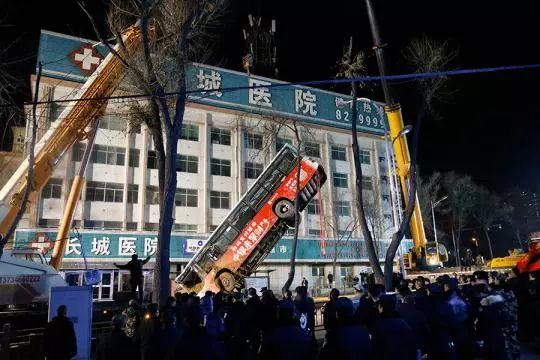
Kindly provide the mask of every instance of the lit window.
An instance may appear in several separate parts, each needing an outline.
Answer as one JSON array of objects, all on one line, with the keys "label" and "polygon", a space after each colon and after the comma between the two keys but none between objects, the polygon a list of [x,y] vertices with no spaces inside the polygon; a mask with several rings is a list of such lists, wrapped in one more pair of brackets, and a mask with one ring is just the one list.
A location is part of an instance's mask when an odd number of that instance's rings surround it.
[{"label": "lit window", "polygon": [[230,193],[228,192],[211,191],[210,194],[210,207],[216,209],[229,209],[230,207]]},{"label": "lit window", "polygon": [[255,179],[261,175],[263,169],[263,165],[258,163],[248,162],[245,162],[244,175],[246,179]]},{"label": "lit window", "polygon": [[230,130],[219,128],[212,127],[211,130],[211,143],[213,144],[230,145],[231,143],[231,134]]},{"label": "lit window", "polygon": [[346,152],[346,148],[341,146],[332,146],[331,149],[332,159],[335,160],[347,161]]},{"label": "lit window", "polygon": [[231,176],[231,164],[230,160],[228,160],[212,158],[211,161],[211,173],[212,175],[225,176]]},{"label": "lit window", "polygon": [[349,187],[348,186],[348,176],[347,174],[339,173],[334,173],[333,176],[333,183],[334,187],[345,188]]}]

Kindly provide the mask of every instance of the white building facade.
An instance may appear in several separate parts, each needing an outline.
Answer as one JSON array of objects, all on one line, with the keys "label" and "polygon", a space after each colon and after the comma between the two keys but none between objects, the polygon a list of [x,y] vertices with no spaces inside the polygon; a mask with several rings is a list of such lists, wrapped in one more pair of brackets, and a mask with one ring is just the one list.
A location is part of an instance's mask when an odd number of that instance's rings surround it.
[{"label": "white building facade", "polygon": [[[328,177],[319,194],[303,212],[299,235],[297,283],[305,276],[313,288],[327,286],[327,274],[333,273],[337,286],[345,286],[346,280],[366,269],[367,261],[355,204],[354,170],[350,131],[347,127],[350,106],[345,95],[289,85],[288,99],[270,84],[283,84],[275,80],[259,78],[223,69],[194,64],[188,73],[194,87],[206,92],[192,98],[186,107],[182,136],[178,141],[176,208],[173,239],[171,245],[171,269],[178,272],[209,235],[222,221],[284,143],[296,144],[295,135],[289,127],[296,120],[301,137],[303,154],[323,165]],[[66,273],[78,283],[83,265],[103,269],[104,279],[94,292],[97,300],[112,300],[113,292],[124,288],[125,274],[113,270],[112,262],[125,262],[132,253],[151,256],[155,251],[159,219],[157,158],[148,129],[143,124],[138,130],[128,129],[129,116],[125,101],[111,101],[99,124],[91,159],[86,170],[86,181],[74,218],[74,226],[79,230],[71,236],[64,263]],[[391,153],[384,129],[385,121],[381,104],[362,99],[360,115],[362,119],[359,139],[365,195],[368,200],[367,211],[372,232],[378,240],[379,254],[383,259],[386,245],[394,229],[397,204],[392,190]],[[42,100],[53,101],[40,107],[40,130],[57,120],[67,103],[54,101],[70,98],[107,53],[89,40],[43,31],[40,43],[39,60],[51,64],[44,68],[39,90]],[[67,151],[28,217],[17,232],[16,241],[47,249],[51,247],[68,197],[72,181],[78,171],[85,144],[84,140]],[[270,287],[279,288],[286,279],[290,254],[290,238],[281,239],[259,270],[270,270]],[[235,96],[221,90],[245,80],[248,85],[268,85],[269,88],[242,89]]]}]

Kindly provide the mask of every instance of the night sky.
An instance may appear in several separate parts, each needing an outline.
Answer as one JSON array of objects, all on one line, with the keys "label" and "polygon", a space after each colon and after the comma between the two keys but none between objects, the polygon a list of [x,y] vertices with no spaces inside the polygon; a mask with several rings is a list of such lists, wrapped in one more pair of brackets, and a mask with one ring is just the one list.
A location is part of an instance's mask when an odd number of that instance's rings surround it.
[{"label": "night sky", "polygon": [[[442,171],[451,170],[472,175],[476,181],[498,191],[503,191],[517,185],[537,190],[540,183],[540,131],[538,124],[540,109],[537,92],[540,70],[523,71],[456,77],[449,82],[454,94],[436,107],[440,119],[428,119],[423,129],[419,159],[422,176],[435,170]],[[387,66],[390,74],[411,72],[402,55],[403,50],[411,39],[423,34],[441,41],[448,40],[460,53],[451,68],[472,68],[540,63],[537,10],[533,2],[441,1],[379,1],[373,0],[383,39],[388,45],[386,49]],[[278,66],[281,80],[296,81],[327,79],[334,76],[336,61],[341,57],[344,41],[353,35],[356,49],[370,54],[368,73],[374,75],[378,72],[371,49],[372,41],[363,1],[308,1],[304,0],[242,1],[232,0],[224,18],[224,33],[215,53],[215,63],[239,71],[243,52],[242,28],[246,25],[248,12],[275,18],[277,23]],[[66,0],[46,1],[3,0],[0,12],[0,48],[18,38],[18,44],[5,55],[9,58],[26,57],[26,61],[13,67],[12,71],[23,80],[17,97],[21,102],[29,100],[28,80],[34,68],[40,28],[83,37],[95,38],[88,21],[74,2]],[[419,103],[413,83],[393,85],[394,96],[402,105],[406,122],[413,122]],[[373,85],[358,95],[383,101],[379,85]],[[103,14],[106,1],[94,0],[91,9],[98,18]]]}]

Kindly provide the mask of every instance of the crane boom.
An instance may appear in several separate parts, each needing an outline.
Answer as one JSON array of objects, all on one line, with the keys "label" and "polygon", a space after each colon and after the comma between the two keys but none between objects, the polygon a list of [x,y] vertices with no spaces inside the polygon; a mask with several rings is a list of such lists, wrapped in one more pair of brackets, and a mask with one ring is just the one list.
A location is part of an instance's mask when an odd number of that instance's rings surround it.
[{"label": "crane boom", "polygon": [[[124,75],[124,66],[120,59],[112,53],[109,53],[94,72],[77,92],[73,100],[69,102],[67,106],[60,116],[50,127],[35,147],[34,176],[30,201],[34,201],[37,193],[39,193],[49,180],[61,159],[74,143],[87,137],[86,128],[93,119],[100,115],[100,111],[106,106],[108,99],[118,87]],[[0,234],[5,234],[13,223],[22,204],[22,200],[27,187],[28,160],[24,160],[14,174],[0,191]],[[139,46],[140,30],[138,26],[133,26],[123,33],[123,42],[127,51],[132,52]],[[122,53],[118,43],[115,48],[118,53]]]}]

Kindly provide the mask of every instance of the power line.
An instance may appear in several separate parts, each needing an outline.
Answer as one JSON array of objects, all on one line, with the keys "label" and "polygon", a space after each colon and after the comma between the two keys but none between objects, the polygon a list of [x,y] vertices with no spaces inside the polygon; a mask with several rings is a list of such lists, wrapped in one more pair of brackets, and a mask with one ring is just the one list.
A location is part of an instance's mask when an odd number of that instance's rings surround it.
[{"label": "power line", "polygon": [[[210,90],[189,90],[182,92],[177,91],[164,93],[162,97],[169,97],[181,95],[199,94],[203,94],[214,91],[227,92],[232,92],[242,90],[261,88],[284,88],[301,85],[309,86],[314,85],[323,85],[348,84],[352,82],[365,83],[375,83],[379,82],[383,79],[393,82],[397,81],[402,82],[406,80],[415,80],[466,75],[512,71],[537,69],[540,68],[540,64],[529,64],[525,65],[517,65],[494,67],[442,71],[434,72],[414,73],[380,76],[364,76],[347,79],[332,79],[305,81],[282,83],[275,83],[268,85],[258,85],[221,88]],[[48,100],[35,102],[38,105],[57,103],[65,103],[75,101],[91,101],[114,100],[128,100],[158,97],[154,94],[153,93],[142,94],[120,95],[104,97],[94,97],[74,99]],[[26,105],[33,105],[34,102],[27,102]],[[0,107],[7,107],[12,105],[0,105]]]}]

